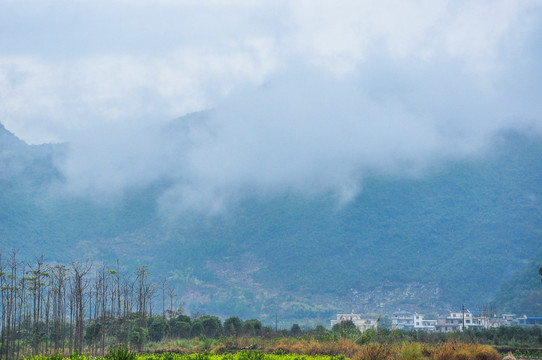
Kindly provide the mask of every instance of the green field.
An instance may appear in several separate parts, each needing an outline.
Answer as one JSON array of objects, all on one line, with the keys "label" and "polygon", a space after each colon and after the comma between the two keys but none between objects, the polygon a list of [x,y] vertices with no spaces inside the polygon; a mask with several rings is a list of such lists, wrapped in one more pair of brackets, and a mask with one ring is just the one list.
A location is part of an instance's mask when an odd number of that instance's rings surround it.
[{"label": "green field", "polygon": [[[369,344],[362,346],[355,346],[351,343],[346,343],[342,341],[328,344],[321,349],[335,354],[323,354],[287,353],[288,349],[277,348],[274,353],[268,353],[244,350],[236,353],[227,353],[221,354],[205,352],[192,354],[168,352],[159,353],[139,354],[124,348],[113,349],[103,357],[95,357],[95,359],[118,360],[344,360],[348,359],[363,360],[415,360],[419,359],[428,360],[500,360],[501,356],[495,349],[486,345],[453,343],[449,342],[436,345],[431,345],[414,342],[407,342],[400,344]],[[47,356],[37,356],[30,359],[37,360],[58,360],[63,358],[59,355]],[[86,360],[92,358],[85,355],[72,355],[69,359],[80,360]],[[316,351],[309,344],[304,344],[309,346],[305,350]]]}]

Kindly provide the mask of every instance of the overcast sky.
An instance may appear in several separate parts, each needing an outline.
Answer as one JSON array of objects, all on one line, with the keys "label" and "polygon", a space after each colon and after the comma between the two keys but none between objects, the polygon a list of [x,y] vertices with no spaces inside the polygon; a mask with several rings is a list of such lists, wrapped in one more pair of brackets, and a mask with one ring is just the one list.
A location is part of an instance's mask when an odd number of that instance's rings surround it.
[{"label": "overcast sky", "polygon": [[[0,122],[28,143],[69,142],[71,150],[65,162],[59,164],[67,179],[67,189],[79,194],[107,197],[166,178],[173,184],[161,197],[163,207],[220,211],[229,201],[248,189],[268,194],[287,189],[309,194],[332,192],[345,202],[357,193],[365,173],[417,174],[442,161],[467,158],[484,153],[493,134],[509,128],[538,132],[542,130],[542,1],[445,1],[433,0],[421,1],[189,1],[155,0],[106,1],[0,0]],[[206,109],[206,115],[171,124],[173,119]]]}]

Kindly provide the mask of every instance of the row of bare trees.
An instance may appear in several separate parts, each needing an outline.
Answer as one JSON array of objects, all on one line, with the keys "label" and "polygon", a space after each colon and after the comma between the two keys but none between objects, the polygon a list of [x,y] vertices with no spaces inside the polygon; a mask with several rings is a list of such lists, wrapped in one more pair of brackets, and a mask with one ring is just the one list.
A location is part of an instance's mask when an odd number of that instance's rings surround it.
[{"label": "row of bare trees", "polygon": [[89,261],[82,262],[74,261],[69,264],[45,263],[43,255],[30,261],[18,259],[16,250],[5,256],[0,255],[0,315],[1,319],[0,340],[0,358],[8,360],[24,358],[29,355],[60,353],[87,352],[93,355],[104,355],[108,347],[123,344],[141,351],[147,338],[147,318],[153,314],[153,304],[160,303],[156,295],[169,296],[171,307],[167,312],[165,308],[166,298],[162,299],[164,317],[168,311],[173,314],[173,288],[166,289],[166,281],[161,282],[161,287],[151,282],[151,275],[146,266],[138,267],[134,273],[122,272],[118,259],[115,265],[110,267]]}]

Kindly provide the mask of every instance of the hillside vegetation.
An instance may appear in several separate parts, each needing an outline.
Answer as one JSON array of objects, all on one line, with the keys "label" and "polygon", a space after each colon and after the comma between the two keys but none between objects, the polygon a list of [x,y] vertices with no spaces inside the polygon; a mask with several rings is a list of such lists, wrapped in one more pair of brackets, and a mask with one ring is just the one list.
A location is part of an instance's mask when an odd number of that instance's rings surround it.
[{"label": "hillside vegetation", "polygon": [[507,312],[523,315],[525,314],[536,315],[542,314],[542,285],[540,276],[536,276],[539,270],[542,266],[542,251],[539,251],[533,259],[520,271],[515,274],[508,280],[503,282],[496,296],[492,303],[492,308],[497,308]]},{"label": "hillside vegetation", "polygon": [[[167,183],[157,183],[147,188],[131,189],[112,202],[102,203],[64,193],[62,173],[55,166],[69,148],[63,145],[27,146],[1,127],[0,220],[0,245],[5,252],[14,247],[29,258],[44,252],[49,260],[68,261],[86,256],[110,264],[120,257],[127,268],[151,264],[155,279],[167,278],[175,283],[180,301],[187,311],[248,318],[257,317],[268,323],[279,313],[279,322],[299,321],[306,326],[327,322],[336,311],[389,312],[401,308],[438,313],[465,304],[472,309],[487,304],[497,294],[502,283],[529,264],[542,245],[542,139],[524,134],[506,133],[496,138],[486,155],[466,161],[450,161],[418,177],[368,176],[361,185],[363,191],[349,203],[339,205],[332,194],[307,197],[296,193],[254,194],[235,204],[226,213],[210,216],[190,212],[167,218],[157,210],[157,200],[168,187]],[[537,309],[507,300],[494,304],[523,314]],[[498,296],[503,299],[518,294],[505,284]],[[532,288],[534,282],[523,285]]]}]

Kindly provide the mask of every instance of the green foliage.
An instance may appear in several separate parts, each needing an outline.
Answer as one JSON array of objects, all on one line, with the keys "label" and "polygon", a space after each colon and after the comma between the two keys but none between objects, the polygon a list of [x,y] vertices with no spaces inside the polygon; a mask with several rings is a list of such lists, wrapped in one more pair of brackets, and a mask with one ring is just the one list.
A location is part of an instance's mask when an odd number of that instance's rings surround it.
[{"label": "green foliage", "polygon": [[332,327],[332,331],[337,334],[342,338],[355,339],[359,339],[359,338],[362,334],[360,330],[358,330],[354,323],[350,320],[346,320],[336,324]]},{"label": "green foliage", "polygon": [[536,275],[537,270],[542,262],[542,249],[535,256],[522,270],[517,272],[507,281],[502,284],[499,291],[491,303],[491,307],[499,309],[503,311],[519,314],[537,315],[542,314],[542,287]]},{"label": "green foliage", "polygon": [[301,329],[299,325],[297,324],[293,324],[290,330],[291,335],[294,336],[299,336],[301,333]]},{"label": "green foliage", "polygon": [[377,331],[374,329],[367,329],[367,330],[363,332],[356,342],[361,345],[362,344],[367,344],[373,342],[373,340],[376,336],[377,335]]},{"label": "green foliage", "polygon": [[63,360],[64,358],[65,357],[58,353],[56,353],[52,355],[49,358],[49,360]]},{"label": "green foliage", "polygon": [[325,327],[323,325],[319,324],[319,326],[318,324],[314,330],[314,333],[317,335],[322,335],[320,336],[326,335],[327,331]]},{"label": "green foliage", "polygon": [[194,322],[194,323],[191,327],[191,335],[192,337],[196,337],[202,335],[204,330],[203,324],[200,322]]},{"label": "green foliage", "polygon": [[102,330],[102,324],[99,322],[90,322],[86,327],[85,332],[84,339],[87,344],[91,344],[101,336]]},{"label": "green foliage", "polygon": [[169,325],[170,336],[174,338],[186,338],[190,337],[191,333],[191,326],[190,322],[188,322],[182,321],[176,318],[174,318],[170,320]]},{"label": "green foliage", "polygon": [[158,341],[162,340],[165,336],[168,330],[169,326],[167,319],[162,316],[158,316],[151,319],[148,331],[149,339],[152,341]]},{"label": "green foliage", "polygon": [[202,323],[203,329],[203,334],[209,337],[219,337],[222,333],[222,326],[221,321],[218,317],[214,316],[203,316],[197,319],[196,319],[195,323],[198,322]]},{"label": "green foliage", "polygon": [[106,355],[104,359],[107,360],[137,360],[138,358],[137,353],[134,352],[123,346],[118,346],[120,347],[115,347],[110,349],[108,354]]},{"label": "green foliage", "polygon": [[223,325],[226,337],[227,336],[236,335],[241,333],[243,326],[243,322],[239,317],[235,316],[231,317],[230,317],[225,320]]},{"label": "green foliage", "polygon": [[88,360],[86,356],[82,354],[81,355],[78,351],[74,351],[69,357],[70,360]]},{"label": "green foliage", "polygon": [[130,335],[130,343],[136,346],[141,347],[147,342],[148,336],[148,329],[142,327],[138,327],[134,329],[133,329],[131,334]]},{"label": "green foliage", "polygon": [[237,354],[237,360],[263,360],[265,359],[265,355],[263,353],[259,352],[245,351],[243,351]]},{"label": "green foliage", "polygon": [[246,335],[253,336],[259,333],[262,328],[262,324],[260,320],[256,319],[250,319],[243,322],[243,333]]},{"label": "green foliage", "polygon": [[412,343],[404,343],[401,347],[398,358],[398,360],[418,360],[423,358],[424,356],[423,349],[424,351],[423,345],[415,342],[410,342]]}]

